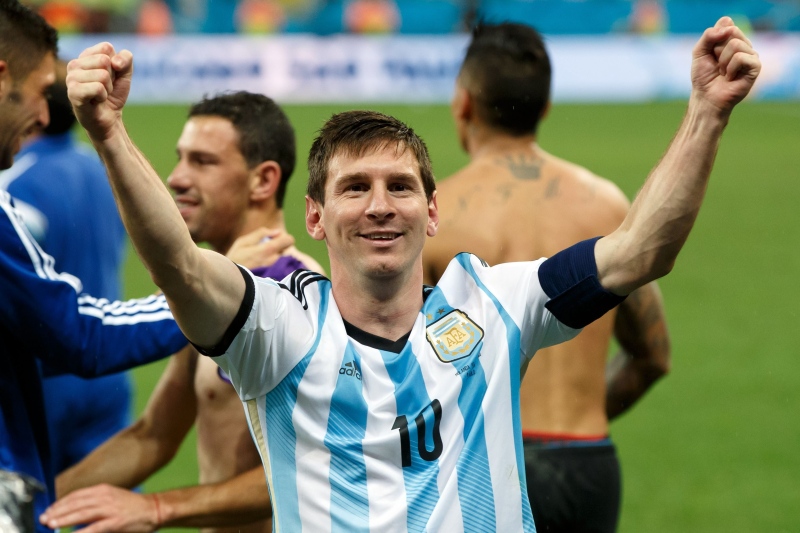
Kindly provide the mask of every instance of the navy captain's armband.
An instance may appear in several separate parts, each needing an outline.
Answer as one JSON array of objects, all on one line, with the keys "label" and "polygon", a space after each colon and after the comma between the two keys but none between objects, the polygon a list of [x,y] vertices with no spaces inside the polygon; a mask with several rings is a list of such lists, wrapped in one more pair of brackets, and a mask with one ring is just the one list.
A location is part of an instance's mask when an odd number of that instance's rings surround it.
[{"label": "navy captain's armband", "polygon": [[552,256],[541,265],[538,273],[540,284],[550,300],[544,305],[560,322],[574,329],[582,328],[604,315],[608,311],[620,304],[626,298],[607,291],[600,283],[597,276],[597,267],[594,252],[595,245],[600,236],[578,243]]},{"label": "navy captain's armband", "polygon": [[236,265],[239,269],[245,281],[246,287],[244,297],[241,305],[235,317],[219,342],[213,347],[207,348],[203,348],[191,343],[201,354],[208,356],[217,357],[224,354],[228,349],[236,336],[244,325],[249,315],[253,305],[255,297],[255,285],[251,277],[243,267]]}]

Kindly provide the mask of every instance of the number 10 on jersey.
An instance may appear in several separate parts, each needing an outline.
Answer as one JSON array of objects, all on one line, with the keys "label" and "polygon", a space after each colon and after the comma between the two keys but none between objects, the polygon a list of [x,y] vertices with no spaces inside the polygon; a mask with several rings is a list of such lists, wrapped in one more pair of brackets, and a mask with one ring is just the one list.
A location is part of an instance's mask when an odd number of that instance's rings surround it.
[{"label": "number 10 on jersey", "polygon": [[[443,445],[440,432],[440,424],[442,416],[442,408],[440,402],[435,399],[419,413],[414,420],[417,436],[417,445],[420,458],[426,461],[433,461],[439,458],[443,449]],[[402,466],[407,467],[412,466],[411,439],[407,416],[401,415],[396,418],[392,429],[398,429],[400,433]],[[429,451],[426,439],[426,413],[432,412],[433,416],[433,427],[432,431],[433,449]]]}]

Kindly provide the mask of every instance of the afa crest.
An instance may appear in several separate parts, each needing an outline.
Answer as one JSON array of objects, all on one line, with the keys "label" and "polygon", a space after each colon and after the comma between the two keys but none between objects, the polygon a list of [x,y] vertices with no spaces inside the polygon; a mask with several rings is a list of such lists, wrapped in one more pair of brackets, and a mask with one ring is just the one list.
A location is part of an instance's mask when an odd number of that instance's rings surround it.
[{"label": "afa crest", "polygon": [[467,314],[459,310],[454,309],[426,328],[426,337],[439,359],[446,364],[470,356],[480,344],[484,335],[483,329],[470,319]]}]

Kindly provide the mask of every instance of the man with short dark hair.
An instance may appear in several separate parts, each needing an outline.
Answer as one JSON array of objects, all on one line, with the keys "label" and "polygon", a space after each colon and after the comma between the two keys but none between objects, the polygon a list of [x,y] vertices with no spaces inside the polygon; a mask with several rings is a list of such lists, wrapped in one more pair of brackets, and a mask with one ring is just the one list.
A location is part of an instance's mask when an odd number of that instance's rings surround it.
[{"label": "man with short dark hair", "polygon": [[[439,185],[437,198],[443,215],[437,238],[427,241],[423,256],[426,279],[431,284],[441,277],[453,255],[461,251],[474,253],[492,265],[548,257],[576,242],[613,232],[623,221],[630,205],[618,187],[583,168],[546,153],[537,142],[537,129],[550,104],[551,66],[542,38],[533,28],[520,24],[508,23],[476,27],[457,80],[452,109],[460,142],[471,157],[471,163]],[[620,467],[608,431],[608,420],[628,409],[669,367],[669,342],[660,295],[654,281],[634,291],[615,309],[586,327],[575,339],[540,351],[530,362],[519,394],[528,495],[538,531],[578,533],[582,532],[615,532],[621,499]],[[606,367],[607,351],[613,334],[622,348]]]},{"label": "man with short dark hair", "polygon": [[[268,494],[258,452],[252,442],[241,405],[227,375],[212,361],[190,348],[173,356],[140,419],[57,479],[58,501],[47,512],[44,519],[52,528],[91,523],[97,529],[151,531],[164,526],[202,527],[209,533],[266,533],[271,531]],[[259,275],[280,280],[297,269],[323,270],[315,261],[292,246],[291,236],[286,235],[282,209],[287,183],[295,167],[295,134],[287,116],[273,100],[261,94],[238,92],[209,97],[193,105],[177,145],[178,161],[167,181],[191,237],[196,243],[207,242],[211,248],[250,268]],[[115,487],[133,488],[171,461],[193,424],[198,428],[197,451],[201,485],[149,494],[138,494]],[[266,249],[258,242],[266,237],[274,247],[284,241],[284,254],[276,258],[257,255]]]},{"label": "man with short dark hair", "polygon": [[306,228],[313,238],[326,241],[330,259],[331,280],[315,274],[293,274],[282,283],[256,278],[219,254],[195,247],[155,173],[126,134],[121,117],[133,74],[133,56],[104,42],[86,50],[70,66],[67,85],[78,116],[106,164],[126,227],[157,285],[163,289],[180,326],[202,353],[213,356],[230,378],[242,402],[266,470],[276,531],[535,531],[526,491],[519,415],[519,382],[525,366],[537,349],[568,340],[639,287],[669,272],[698,214],[720,137],[735,105],[747,95],[761,69],[759,59],[740,29],[726,16],[702,36],[693,50],[692,94],[685,119],[664,158],[658,163],[621,227],[605,237],[579,243],[545,260],[489,266],[468,253],[455,257],[435,288],[423,288],[422,248],[427,237],[436,235],[439,219],[435,191],[427,192],[420,170],[430,164],[413,131],[396,119],[367,111],[338,114],[322,127],[308,160],[328,162],[322,170],[323,195],[306,199]]},{"label": "man with short dark hair", "polygon": [[14,155],[20,150],[22,140],[39,128],[46,126],[49,120],[46,98],[47,91],[55,79],[54,69],[57,50],[57,33],[45,21],[15,0],[2,0],[0,8],[0,80],[3,97],[0,104],[0,170],[12,166]]},{"label": "man with short dark hair", "polygon": [[[163,296],[125,302],[110,302],[82,294],[80,282],[72,276],[56,273],[53,261],[30,236],[6,191],[0,191],[0,352],[0,469],[26,474],[43,484],[47,490],[35,498],[34,507],[38,514],[54,499],[53,472],[50,457],[51,442],[47,432],[41,382],[42,374],[72,373],[88,377],[117,372],[167,356],[186,345],[186,340],[177,328]],[[56,33],[41,18],[14,0],[0,0],[0,170],[10,167],[25,135],[48,124],[47,91],[55,77]],[[40,532],[51,531],[38,525]]]}]

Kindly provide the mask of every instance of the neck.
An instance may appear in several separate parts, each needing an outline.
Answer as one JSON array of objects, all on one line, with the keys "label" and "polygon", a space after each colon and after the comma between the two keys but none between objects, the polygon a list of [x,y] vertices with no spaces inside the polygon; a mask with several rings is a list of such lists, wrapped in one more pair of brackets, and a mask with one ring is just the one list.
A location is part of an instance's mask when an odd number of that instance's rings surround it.
[{"label": "neck", "polygon": [[373,278],[355,279],[342,270],[341,275],[337,275],[338,266],[331,262],[332,291],[341,315],[346,321],[369,333],[394,341],[400,338],[411,330],[423,303],[422,294],[423,285],[421,264],[411,272],[399,275],[393,278]]},{"label": "neck", "polygon": [[246,213],[240,226],[239,230],[234,232],[225,239],[210,244],[213,250],[224,255],[228,252],[230,248],[237,239],[261,227],[265,227],[271,229],[285,231],[285,224],[282,209],[277,209],[257,210],[251,210]]},{"label": "neck", "polygon": [[538,151],[538,147],[535,134],[519,136],[514,136],[478,123],[473,123],[468,125],[468,134],[466,142],[466,150],[472,160],[487,156],[493,156],[506,153],[517,153],[523,151]]}]

